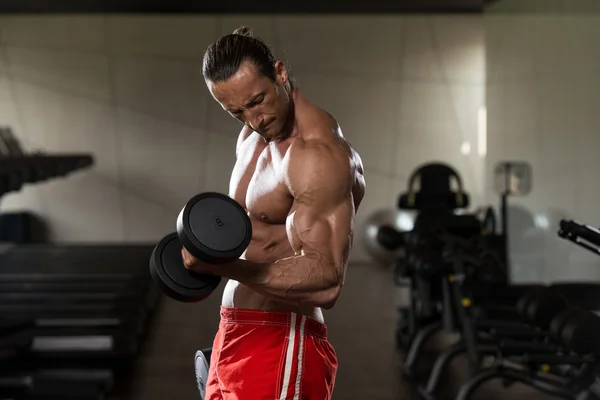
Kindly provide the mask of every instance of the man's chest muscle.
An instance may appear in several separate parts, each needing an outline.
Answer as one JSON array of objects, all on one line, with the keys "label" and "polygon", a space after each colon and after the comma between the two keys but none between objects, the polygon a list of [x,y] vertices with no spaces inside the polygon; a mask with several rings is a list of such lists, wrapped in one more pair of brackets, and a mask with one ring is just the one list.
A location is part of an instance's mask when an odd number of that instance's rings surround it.
[{"label": "man's chest muscle", "polygon": [[284,180],[283,154],[279,151],[265,145],[258,145],[241,150],[233,171],[230,186],[230,195],[249,211],[251,218],[270,224],[284,224],[292,205],[293,201]]}]

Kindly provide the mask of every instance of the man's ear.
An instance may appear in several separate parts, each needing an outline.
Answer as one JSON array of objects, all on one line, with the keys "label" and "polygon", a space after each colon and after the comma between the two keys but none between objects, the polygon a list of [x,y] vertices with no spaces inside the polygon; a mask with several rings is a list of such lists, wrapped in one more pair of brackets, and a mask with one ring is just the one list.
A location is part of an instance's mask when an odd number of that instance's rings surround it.
[{"label": "man's ear", "polygon": [[275,72],[277,80],[283,85],[287,83],[289,77],[288,76],[288,72],[287,67],[283,61],[279,60],[275,62]]}]

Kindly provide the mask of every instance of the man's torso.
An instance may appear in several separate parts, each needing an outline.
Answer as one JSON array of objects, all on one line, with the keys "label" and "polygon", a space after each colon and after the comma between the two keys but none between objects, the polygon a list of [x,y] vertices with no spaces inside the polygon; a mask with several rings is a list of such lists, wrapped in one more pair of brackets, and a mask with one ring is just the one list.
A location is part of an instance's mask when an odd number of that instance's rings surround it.
[{"label": "man's torso", "polygon": [[[364,191],[362,164],[358,155],[343,138],[341,130],[332,116],[305,101],[296,105],[296,118],[299,132],[291,138],[279,143],[275,142],[267,143],[258,133],[243,130],[238,141],[237,158],[231,177],[229,195],[247,210],[252,222],[253,232],[252,241],[242,257],[251,261],[263,263],[275,262],[280,259],[293,256],[298,252],[299,244],[294,243],[294,238],[288,236],[289,218],[294,203],[294,199],[286,183],[286,165],[288,164],[289,150],[296,140],[317,140],[331,146],[332,151],[345,151],[356,175],[353,192],[356,209],[362,198]],[[230,280],[225,289],[222,302],[222,306],[266,310],[278,310],[291,311],[307,315],[319,321],[323,320],[321,309],[311,308],[303,309],[271,301],[256,292],[234,280]],[[317,131],[331,132],[329,135],[311,134]],[[330,129],[320,129],[325,125]]]}]

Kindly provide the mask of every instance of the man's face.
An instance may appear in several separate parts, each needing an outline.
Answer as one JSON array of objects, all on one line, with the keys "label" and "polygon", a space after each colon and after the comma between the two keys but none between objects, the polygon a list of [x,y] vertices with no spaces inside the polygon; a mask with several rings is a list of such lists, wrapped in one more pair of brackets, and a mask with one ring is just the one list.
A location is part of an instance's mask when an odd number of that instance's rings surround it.
[{"label": "man's face", "polygon": [[281,61],[276,64],[276,82],[273,81],[259,72],[253,63],[245,62],[231,78],[226,81],[217,83],[207,82],[207,86],[215,99],[228,112],[234,117],[261,135],[266,138],[272,138],[278,135],[283,129],[288,114],[289,100],[288,94],[284,88],[287,81],[287,70]]}]

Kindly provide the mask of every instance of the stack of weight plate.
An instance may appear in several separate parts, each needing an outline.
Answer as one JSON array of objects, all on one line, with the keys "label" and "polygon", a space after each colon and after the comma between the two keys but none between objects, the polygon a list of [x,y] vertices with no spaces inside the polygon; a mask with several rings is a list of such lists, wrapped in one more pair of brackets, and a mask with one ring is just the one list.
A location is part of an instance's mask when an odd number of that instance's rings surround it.
[{"label": "stack of weight plate", "polygon": [[76,246],[28,245],[3,248],[0,252],[0,399],[101,399],[107,395],[122,372],[126,371],[135,358],[161,294],[152,282],[148,273],[148,260],[153,246]]},{"label": "stack of weight plate", "polygon": [[9,127],[0,126],[0,195],[18,191],[26,184],[34,184],[65,176],[76,171],[91,167],[94,162],[93,155],[85,153],[31,153],[25,152],[20,143]]}]

